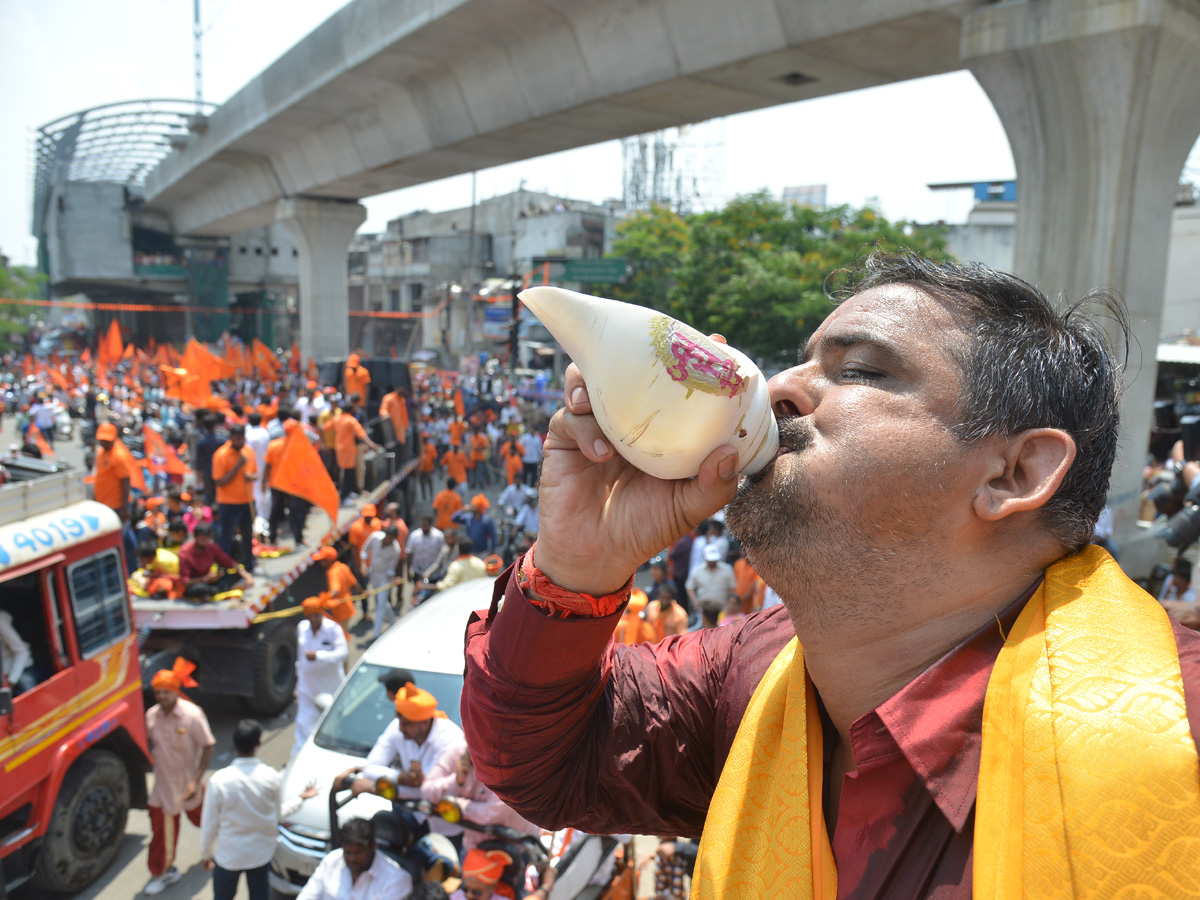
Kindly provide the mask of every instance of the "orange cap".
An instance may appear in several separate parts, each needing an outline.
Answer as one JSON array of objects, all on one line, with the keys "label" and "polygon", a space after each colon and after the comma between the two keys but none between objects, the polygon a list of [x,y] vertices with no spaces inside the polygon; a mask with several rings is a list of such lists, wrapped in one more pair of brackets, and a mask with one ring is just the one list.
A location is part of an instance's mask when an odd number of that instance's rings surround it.
[{"label": "orange cap", "polygon": [[395,702],[396,711],[407,720],[417,722],[427,721],[435,717],[437,713],[437,700],[431,693],[417,687],[410,682],[405,684],[396,695]]},{"label": "orange cap", "polygon": [[98,426],[96,430],[96,441],[111,440],[117,440],[118,434],[116,426],[110,423],[105,423]]},{"label": "orange cap", "polygon": [[488,885],[498,884],[506,868],[513,863],[513,858],[507,853],[499,849],[485,850],[477,847],[469,850],[463,862],[462,870],[464,878],[474,878]]},{"label": "orange cap", "polygon": [[324,600],[319,596],[313,596],[304,599],[301,605],[302,609],[304,615],[311,615],[321,613],[324,607]]},{"label": "orange cap", "polygon": [[321,548],[314,553],[312,558],[317,561],[330,560],[336,560],[338,555],[335,548],[331,546],[326,546]]},{"label": "orange cap", "polygon": [[198,687],[198,683],[190,675],[196,668],[195,664],[181,657],[177,657],[171,669],[158,670],[152,678],[152,689],[157,690],[167,690],[181,695],[183,687]]}]

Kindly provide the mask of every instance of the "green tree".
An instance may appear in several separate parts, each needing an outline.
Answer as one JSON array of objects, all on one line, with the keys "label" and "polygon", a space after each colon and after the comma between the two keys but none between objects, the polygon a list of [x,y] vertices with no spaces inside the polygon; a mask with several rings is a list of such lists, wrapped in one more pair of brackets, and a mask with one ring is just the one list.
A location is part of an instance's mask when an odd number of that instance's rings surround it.
[{"label": "green tree", "polygon": [[697,214],[683,219],[668,210],[656,208],[632,217],[619,226],[613,253],[628,259],[633,273],[615,294],[618,298],[660,309],[706,332],[721,332],[731,344],[770,367],[786,365],[834,306],[826,294],[827,278],[875,249],[909,249],[933,259],[947,259],[942,229],[889,221],[871,207],[856,209],[846,206],[823,210],[780,203],[763,192],[736,198],[720,211]]},{"label": "green tree", "polygon": [[934,259],[947,259],[942,230],[889,221],[873,209],[842,206],[824,210],[776,202],[764,193],[739,197],[719,212],[698,214],[690,220],[691,252],[678,268],[677,281],[669,298],[670,313],[704,330],[723,334],[731,344],[769,365],[786,365],[834,306],[826,293],[827,279],[873,250],[897,251],[905,248]]},{"label": "green tree", "polygon": [[668,296],[675,283],[675,273],[681,261],[689,252],[689,227],[686,221],[676,213],[664,207],[654,206],[647,210],[636,213],[617,225],[617,237],[613,246],[613,256],[626,258],[632,273],[614,292],[615,299],[663,310],[667,308]]},{"label": "green tree", "polygon": [[[40,297],[46,277],[30,268],[21,266],[9,267],[0,264],[0,300],[35,299]],[[9,353],[20,345],[19,337],[29,331],[28,319],[34,311],[35,307],[20,304],[0,303],[0,353]]]}]

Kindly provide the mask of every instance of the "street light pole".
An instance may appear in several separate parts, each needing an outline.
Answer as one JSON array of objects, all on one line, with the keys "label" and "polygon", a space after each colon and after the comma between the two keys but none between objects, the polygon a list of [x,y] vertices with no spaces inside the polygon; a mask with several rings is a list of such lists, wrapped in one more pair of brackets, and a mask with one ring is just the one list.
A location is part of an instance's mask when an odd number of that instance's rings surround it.
[{"label": "street light pole", "polygon": [[509,346],[509,353],[510,373],[514,373],[518,365],[519,317],[520,302],[517,287],[519,275],[514,271],[510,276],[511,293],[511,320]]}]

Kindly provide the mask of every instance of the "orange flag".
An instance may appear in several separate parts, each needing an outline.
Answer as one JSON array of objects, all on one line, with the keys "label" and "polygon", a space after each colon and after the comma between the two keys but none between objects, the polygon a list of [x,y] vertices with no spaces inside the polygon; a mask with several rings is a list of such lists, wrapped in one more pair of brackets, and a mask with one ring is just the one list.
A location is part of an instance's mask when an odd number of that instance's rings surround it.
[{"label": "orange flag", "polygon": [[398,359],[398,352],[396,346],[393,344],[391,347],[391,359]]},{"label": "orange flag", "polygon": [[58,387],[63,390],[69,390],[69,384],[66,378],[55,368],[51,368],[47,370],[47,374],[50,380]]},{"label": "orange flag", "polygon": [[135,353],[135,348],[132,342],[125,347],[121,355],[121,360],[129,360],[133,358]]},{"label": "orange flag", "polygon": [[85,367],[91,365],[92,359],[90,348],[84,348],[80,356],[80,361]]},{"label": "orange flag", "polygon": [[53,458],[55,455],[49,444],[46,440],[41,430],[36,424],[30,423],[27,433],[27,441],[36,445],[42,454],[43,458]]},{"label": "orange flag", "polygon": [[294,374],[299,374],[301,369],[302,357],[298,344],[293,341],[289,361],[289,370]]},{"label": "orange flag", "polygon": [[323,509],[336,525],[339,502],[338,492],[317,451],[302,431],[297,430],[287,439],[278,467],[271,472],[270,486],[277,489],[302,498]]},{"label": "orange flag", "polygon": [[106,335],[101,344],[101,362],[109,365],[113,365],[120,361],[124,352],[124,345],[122,340],[120,327],[115,317],[111,322]]},{"label": "orange flag", "polygon": [[307,364],[307,379],[315,381],[319,379],[319,370],[314,360],[310,357]]},{"label": "orange flag", "polygon": [[259,339],[254,338],[251,345],[254,368],[259,378],[265,380],[273,379],[276,375],[280,364],[274,353]]},{"label": "orange flag", "polygon": [[454,392],[453,399],[454,408],[457,415],[461,417],[465,414],[465,408],[461,390],[457,388]]}]

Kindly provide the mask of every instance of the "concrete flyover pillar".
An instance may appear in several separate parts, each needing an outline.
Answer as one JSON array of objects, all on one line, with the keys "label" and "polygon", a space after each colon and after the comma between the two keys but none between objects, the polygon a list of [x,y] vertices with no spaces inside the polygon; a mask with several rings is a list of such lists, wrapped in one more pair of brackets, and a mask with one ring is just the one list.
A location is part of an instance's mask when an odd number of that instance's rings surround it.
[{"label": "concrete flyover pillar", "polygon": [[1061,293],[1074,300],[1094,287],[1118,290],[1128,304],[1133,332],[1126,378],[1119,452],[1109,494],[1124,566],[1134,576],[1142,575],[1150,556],[1161,552],[1161,543],[1139,534],[1136,525],[1144,461],[1152,421],[1155,378],[1172,207],[1182,168],[1200,130],[1200,3],[1195,0],[1019,0],[980,7],[963,21],[962,57],[992,101],[1009,137],[1019,181],[1014,271],[1053,298]]},{"label": "concrete flyover pillar", "polygon": [[302,353],[318,361],[335,358],[344,360],[349,352],[348,281],[348,245],[367,215],[366,207],[357,202],[289,196],[278,201],[275,218],[289,230],[299,250],[300,271],[299,276],[300,348]]}]

